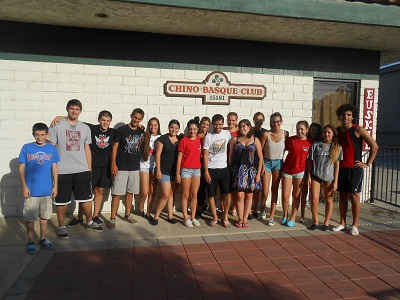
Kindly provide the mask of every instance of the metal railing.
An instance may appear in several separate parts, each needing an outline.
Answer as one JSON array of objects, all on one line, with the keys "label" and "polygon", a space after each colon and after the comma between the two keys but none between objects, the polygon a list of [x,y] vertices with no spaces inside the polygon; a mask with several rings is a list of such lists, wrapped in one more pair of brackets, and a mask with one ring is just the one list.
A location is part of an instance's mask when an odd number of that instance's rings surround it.
[{"label": "metal railing", "polygon": [[371,201],[377,200],[400,207],[400,148],[380,146],[378,153],[374,162],[372,171],[371,194]]}]

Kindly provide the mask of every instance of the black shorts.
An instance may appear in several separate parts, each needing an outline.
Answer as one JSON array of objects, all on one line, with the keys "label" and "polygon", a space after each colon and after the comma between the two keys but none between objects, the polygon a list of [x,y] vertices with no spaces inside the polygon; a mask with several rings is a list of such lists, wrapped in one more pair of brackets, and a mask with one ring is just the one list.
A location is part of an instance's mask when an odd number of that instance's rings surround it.
[{"label": "black shorts", "polygon": [[359,193],[361,192],[363,176],[363,169],[361,168],[339,168],[338,186],[337,191],[342,192],[355,193]]},{"label": "black shorts", "polygon": [[92,170],[92,186],[93,188],[97,187],[102,188],[109,188],[111,185],[111,177],[110,168],[107,166],[104,166],[100,167],[93,167]]},{"label": "black shorts", "polygon": [[205,180],[204,177],[204,175],[201,175],[200,182],[199,191],[198,189],[197,198],[197,202],[199,206],[204,206],[207,196],[206,186],[208,185]]},{"label": "black shorts", "polygon": [[217,193],[217,187],[219,187],[221,194],[230,194],[230,175],[229,170],[228,168],[224,168],[222,169],[210,169],[208,170],[211,177],[211,183],[207,183],[206,186],[208,197],[215,197]]},{"label": "black shorts", "polygon": [[92,187],[91,183],[92,179],[90,170],[86,172],[77,173],[69,174],[59,174],[58,179],[58,193],[54,201],[54,205],[66,205],[71,203],[71,197],[73,191],[74,197],[76,202],[83,202],[92,201]]}]

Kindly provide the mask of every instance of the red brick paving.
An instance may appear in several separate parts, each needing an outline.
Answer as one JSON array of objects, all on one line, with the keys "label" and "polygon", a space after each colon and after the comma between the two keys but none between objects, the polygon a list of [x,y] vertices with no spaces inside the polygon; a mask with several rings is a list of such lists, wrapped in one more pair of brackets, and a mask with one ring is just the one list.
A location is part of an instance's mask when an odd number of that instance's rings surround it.
[{"label": "red brick paving", "polygon": [[400,299],[400,230],[380,232],[370,232],[354,237],[345,234],[298,237],[209,243],[123,249],[94,250],[75,252],[59,252],[54,254],[35,281],[26,299],[205,299],[324,299]]}]

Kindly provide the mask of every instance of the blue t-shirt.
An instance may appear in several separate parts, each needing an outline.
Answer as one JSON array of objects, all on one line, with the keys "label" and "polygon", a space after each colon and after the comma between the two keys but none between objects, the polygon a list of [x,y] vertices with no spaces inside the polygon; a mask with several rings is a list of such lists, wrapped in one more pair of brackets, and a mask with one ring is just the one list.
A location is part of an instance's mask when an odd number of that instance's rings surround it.
[{"label": "blue t-shirt", "polygon": [[39,146],[33,142],[24,145],[21,150],[18,160],[21,163],[25,164],[25,181],[33,197],[50,196],[53,187],[52,168],[52,164],[60,161],[60,159],[56,147],[48,143],[42,146]]}]

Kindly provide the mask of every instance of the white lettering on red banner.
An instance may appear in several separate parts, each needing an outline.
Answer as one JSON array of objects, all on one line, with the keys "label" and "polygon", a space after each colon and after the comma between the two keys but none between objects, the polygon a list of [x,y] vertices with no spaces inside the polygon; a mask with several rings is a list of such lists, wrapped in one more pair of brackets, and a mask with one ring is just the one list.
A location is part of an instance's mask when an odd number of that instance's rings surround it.
[{"label": "white lettering on red banner", "polygon": [[242,84],[232,84],[223,72],[216,71],[209,74],[203,82],[167,81],[164,85],[164,93],[166,96],[181,97],[194,97],[203,99],[203,104],[222,104],[229,105],[231,99],[264,99],[266,96],[266,88],[264,85]]},{"label": "white lettering on red banner", "polygon": [[[375,89],[365,88],[364,91],[364,105],[363,122],[363,126],[371,137],[373,135],[374,117],[374,107],[375,93]],[[371,149],[365,141],[363,143],[363,151],[368,151]]]}]

